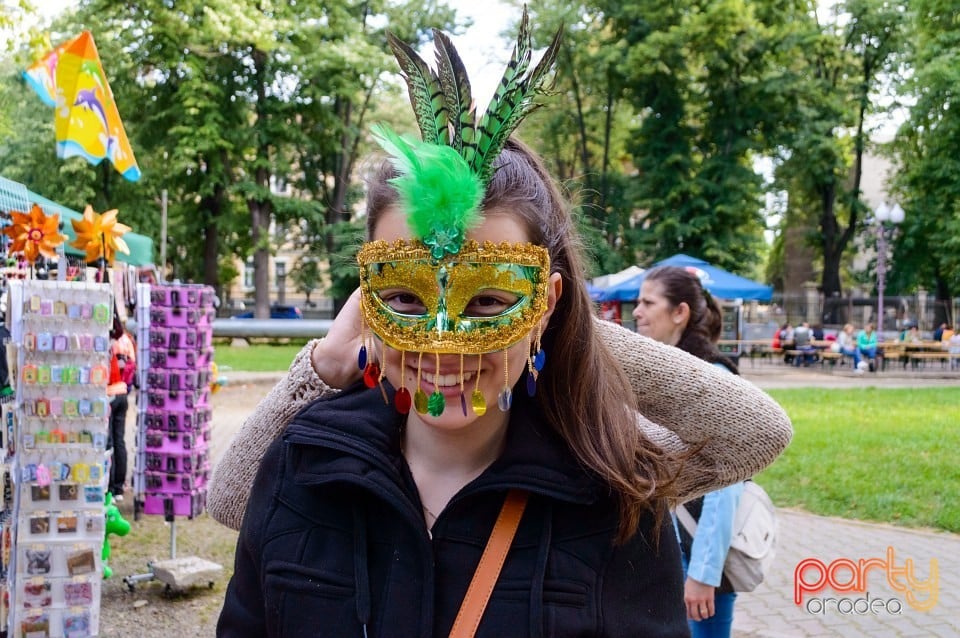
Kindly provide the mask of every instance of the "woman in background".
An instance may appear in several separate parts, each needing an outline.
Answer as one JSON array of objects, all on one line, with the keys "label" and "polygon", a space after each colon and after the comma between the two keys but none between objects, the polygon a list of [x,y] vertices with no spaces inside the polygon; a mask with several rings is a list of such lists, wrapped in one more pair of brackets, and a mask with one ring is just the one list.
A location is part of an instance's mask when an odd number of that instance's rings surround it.
[{"label": "woman in background", "polygon": [[852,357],[854,364],[854,371],[858,373],[863,373],[859,366],[861,359],[857,344],[857,340],[853,324],[847,323],[838,335],[837,342],[840,351],[843,355]]},{"label": "woman in background", "polygon": [[[730,636],[736,595],[723,576],[723,568],[732,537],[732,525],[744,484],[739,482],[682,504],[697,522],[696,535],[692,537],[682,525],[677,525],[685,571],[684,598],[693,638],[720,638]],[[737,366],[719,351],[716,345],[721,333],[721,312],[714,299],[702,286],[698,278],[682,268],[665,266],[652,269],[645,277],[634,313],[637,330],[640,334],[679,348],[734,374],[739,374]]]},{"label": "woman in background", "polygon": [[876,370],[876,360],[878,349],[878,343],[877,334],[874,330],[874,325],[871,323],[867,323],[864,329],[857,334],[857,349],[861,357],[866,358],[869,362],[869,368],[872,373]]}]

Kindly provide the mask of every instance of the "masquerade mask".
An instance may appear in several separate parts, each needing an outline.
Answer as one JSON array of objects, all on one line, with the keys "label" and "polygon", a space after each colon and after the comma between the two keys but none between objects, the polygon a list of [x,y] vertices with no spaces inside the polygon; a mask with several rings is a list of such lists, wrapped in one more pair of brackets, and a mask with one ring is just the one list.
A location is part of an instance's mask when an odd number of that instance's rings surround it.
[{"label": "masquerade mask", "polygon": [[396,349],[428,353],[481,354],[505,349],[520,341],[535,327],[547,308],[547,281],[549,274],[549,257],[546,249],[529,244],[501,245],[468,241],[458,253],[434,261],[428,248],[419,242],[397,242],[393,244],[378,241],[365,244],[358,255],[360,265],[363,315],[370,329],[388,345]]},{"label": "masquerade mask", "polygon": [[[374,138],[388,153],[399,175],[389,181],[396,190],[414,239],[393,242],[375,241],[364,244],[359,253],[362,316],[373,333],[403,356],[409,351],[438,357],[442,354],[461,354],[461,408],[466,416],[462,355],[481,355],[503,350],[506,367],[506,349],[528,336],[546,311],[550,260],[547,249],[527,243],[515,244],[465,241],[466,232],[480,221],[479,208],[496,159],[513,130],[536,105],[532,99],[539,91],[559,48],[559,31],[539,63],[530,70],[532,47],[525,7],[517,43],[497,93],[482,116],[478,119],[464,65],[448,37],[434,30],[438,71],[434,71],[410,47],[388,34],[388,39],[401,66],[423,141],[403,138],[384,126],[374,127]],[[402,381],[394,400],[397,409],[405,414],[413,403],[417,410],[437,416],[445,409],[445,396],[436,389],[429,398],[421,391],[418,372],[417,392],[412,401]],[[365,344],[358,359],[368,386],[373,387],[383,379],[379,364],[368,360]],[[528,392],[534,393],[536,376],[545,361],[537,333],[536,351],[528,356]],[[486,412],[486,400],[479,391],[479,379],[470,401],[478,416]],[[507,372],[498,403],[501,410],[509,410],[511,398]]]}]

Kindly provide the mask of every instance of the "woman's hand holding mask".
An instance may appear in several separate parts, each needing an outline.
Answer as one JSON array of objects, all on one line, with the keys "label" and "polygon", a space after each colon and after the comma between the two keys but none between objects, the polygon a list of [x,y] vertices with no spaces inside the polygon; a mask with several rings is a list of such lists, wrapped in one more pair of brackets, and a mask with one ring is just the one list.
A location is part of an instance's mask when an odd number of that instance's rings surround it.
[{"label": "woman's hand holding mask", "polygon": [[350,296],[333,322],[325,338],[316,345],[311,354],[311,363],[319,378],[324,380],[329,387],[342,389],[361,379],[362,372],[357,365],[357,355],[362,344],[361,335],[360,292],[358,288]]}]

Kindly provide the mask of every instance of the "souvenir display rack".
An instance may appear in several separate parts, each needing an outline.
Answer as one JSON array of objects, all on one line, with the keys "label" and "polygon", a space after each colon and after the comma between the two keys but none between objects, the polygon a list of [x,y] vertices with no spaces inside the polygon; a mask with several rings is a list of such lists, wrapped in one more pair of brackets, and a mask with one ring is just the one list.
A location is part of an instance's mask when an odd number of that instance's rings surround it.
[{"label": "souvenir display rack", "polygon": [[[206,485],[210,472],[208,449],[211,431],[210,382],[213,357],[212,332],[214,290],[208,286],[189,284],[138,284],[137,289],[137,305],[138,377],[140,381],[140,394],[134,475],[135,515],[162,515],[170,524],[170,559],[176,560],[176,517],[191,519],[205,511]],[[176,564],[169,571],[159,562],[150,565],[152,572],[125,577],[124,581],[132,590],[137,583],[157,578],[164,580],[159,574],[175,574],[165,580],[168,586],[176,583]],[[192,557],[188,561],[191,569],[218,573],[223,567]]]},{"label": "souvenir display rack", "polygon": [[141,397],[138,414],[137,452],[134,481],[137,503],[145,514],[192,518],[202,513],[205,507],[206,484],[210,471],[208,453],[211,413],[209,401],[210,365],[213,359],[212,330],[214,290],[210,287],[190,284],[138,285],[138,367]]},{"label": "souvenir display rack", "polygon": [[109,286],[101,284],[29,280],[10,282],[8,304],[12,349],[10,377],[16,388],[13,408],[4,410],[5,475],[4,504],[9,513],[3,524],[3,567],[6,589],[3,598],[10,601],[6,626],[11,637],[81,637],[98,635],[104,530],[104,504],[109,458],[106,450],[109,404],[106,394],[109,371],[109,332],[113,319],[113,297]]}]

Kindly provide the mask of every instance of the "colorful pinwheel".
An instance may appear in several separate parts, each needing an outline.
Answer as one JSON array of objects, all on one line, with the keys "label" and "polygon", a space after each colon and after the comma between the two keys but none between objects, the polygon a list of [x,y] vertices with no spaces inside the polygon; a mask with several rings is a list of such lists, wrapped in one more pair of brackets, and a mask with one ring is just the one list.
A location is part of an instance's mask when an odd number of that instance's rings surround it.
[{"label": "colorful pinwheel", "polygon": [[34,204],[29,213],[10,211],[12,224],[3,229],[3,233],[12,239],[10,252],[22,252],[29,263],[33,264],[40,255],[52,259],[57,257],[56,248],[68,238],[59,232],[60,219],[58,214],[47,216],[39,205]]},{"label": "colorful pinwheel", "polygon": [[121,236],[132,229],[128,226],[117,222],[118,211],[114,209],[101,214],[94,212],[91,206],[87,204],[81,220],[70,220],[77,238],[70,245],[76,248],[85,251],[87,264],[93,262],[102,257],[108,265],[112,265],[117,251],[129,255],[129,248]]}]

